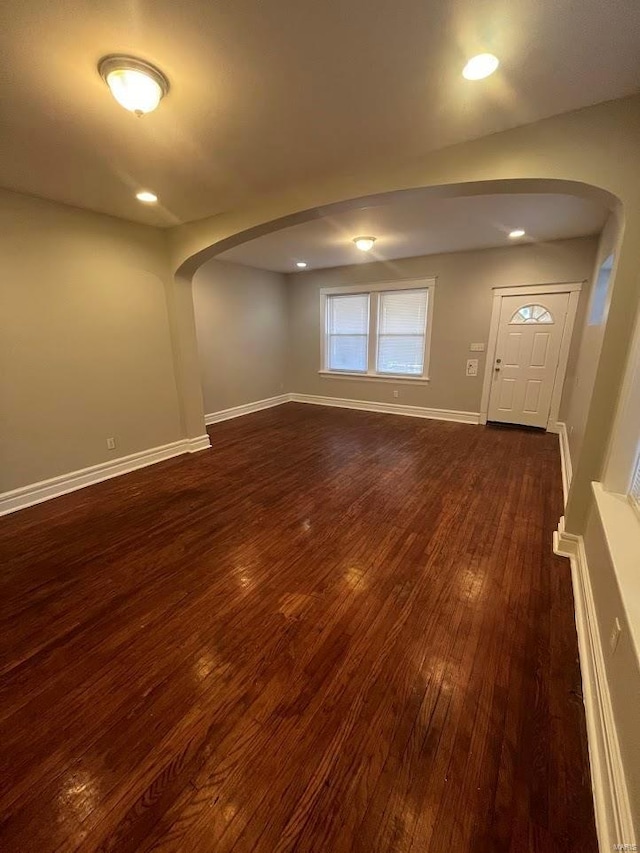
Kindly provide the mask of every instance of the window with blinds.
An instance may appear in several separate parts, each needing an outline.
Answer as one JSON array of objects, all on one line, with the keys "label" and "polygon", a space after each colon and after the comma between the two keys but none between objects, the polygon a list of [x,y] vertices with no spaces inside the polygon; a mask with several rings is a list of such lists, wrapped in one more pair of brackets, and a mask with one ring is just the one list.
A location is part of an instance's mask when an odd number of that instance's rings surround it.
[{"label": "window with blinds", "polygon": [[351,374],[369,379],[398,380],[428,382],[429,344],[435,279],[416,279],[397,282],[376,282],[365,285],[348,285],[320,290],[321,321],[323,326],[322,359],[320,373]]},{"label": "window with blinds", "polygon": [[640,455],[636,462],[635,470],[630,489],[629,497],[637,512],[640,514]]},{"label": "window with blinds", "polygon": [[377,372],[382,374],[422,376],[424,367],[425,341],[428,300],[428,290],[411,289],[386,292],[380,292],[377,345]]},{"label": "window with blinds", "polygon": [[344,294],[327,296],[327,366],[329,370],[348,372],[368,372],[369,311],[369,293],[363,294]]}]

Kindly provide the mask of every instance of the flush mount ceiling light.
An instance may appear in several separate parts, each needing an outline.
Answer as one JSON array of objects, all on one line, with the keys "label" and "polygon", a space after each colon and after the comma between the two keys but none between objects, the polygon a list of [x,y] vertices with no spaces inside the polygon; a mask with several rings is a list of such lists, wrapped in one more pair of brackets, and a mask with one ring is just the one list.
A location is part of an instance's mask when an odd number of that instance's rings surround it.
[{"label": "flush mount ceiling light", "polygon": [[301,269],[303,269],[307,267],[307,263],[305,262],[300,261],[296,263],[296,266]]},{"label": "flush mount ceiling light", "polygon": [[464,78],[468,80],[478,80],[486,78],[496,71],[499,65],[499,60],[493,55],[489,53],[484,53],[475,56],[469,59],[462,72]]},{"label": "flush mount ceiling light", "polygon": [[147,204],[152,204],[157,203],[158,199],[157,195],[149,191],[144,190],[136,193],[136,198],[140,201]]},{"label": "flush mount ceiling light", "polygon": [[523,237],[526,233],[524,229],[513,229],[509,234],[509,238],[512,239],[517,239]]},{"label": "flush mount ceiling light", "polygon": [[140,116],[155,110],[162,99],[169,91],[169,83],[165,75],[158,69],[148,63],[132,57],[119,55],[110,55],[102,59],[98,66],[99,73],[107,84],[115,100],[126,109]]},{"label": "flush mount ceiling light", "polygon": [[360,251],[367,252],[371,250],[373,246],[376,241],[376,237],[366,236],[353,238],[353,242]]}]

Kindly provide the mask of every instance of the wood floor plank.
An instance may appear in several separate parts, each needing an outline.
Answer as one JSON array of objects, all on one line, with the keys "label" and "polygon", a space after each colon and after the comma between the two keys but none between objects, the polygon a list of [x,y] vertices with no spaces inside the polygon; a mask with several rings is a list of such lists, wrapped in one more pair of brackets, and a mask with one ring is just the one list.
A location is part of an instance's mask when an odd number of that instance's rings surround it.
[{"label": "wood floor plank", "polygon": [[596,853],[595,835],[569,567],[551,552],[551,534],[563,509],[556,435],[289,404],[210,427],[212,450],[158,464],[1,519],[0,526],[0,847],[1,851],[187,853],[440,853],[452,849],[486,853],[577,851]]}]

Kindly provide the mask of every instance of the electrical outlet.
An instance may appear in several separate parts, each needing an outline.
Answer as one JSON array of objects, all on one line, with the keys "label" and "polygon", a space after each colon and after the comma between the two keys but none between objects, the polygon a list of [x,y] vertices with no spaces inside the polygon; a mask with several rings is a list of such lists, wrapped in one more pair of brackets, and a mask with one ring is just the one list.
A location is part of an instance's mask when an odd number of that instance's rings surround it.
[{"label": "electrical outlet", "polygon": [[469,349],[473,352],[484,352],[485,348],[485,344],[483,343],[471,343]]},{"label": "electrical outlet", "polygon": [[399,391],[398,389],[394,389],[393,392],[393,396],[394,398],[398,398],[399,396]]},{"label": "electrical outlet", "polygon": [[478,363],[479,365],[478,359],[468,359],[466,363],[466,376],[475,377],[478,375]]},{"label": "electrical outlet", "polygon": [[616,617],[610,633],[609,641],[611,654],[614,654],[617,648],[621,632],[621,626],[618,618]]},{"label": "electrical outlet", "polygon": [[106,439],[107,449],[108,449],[112,450],[116,448],[116,442],[115,438],[111,437]]}]

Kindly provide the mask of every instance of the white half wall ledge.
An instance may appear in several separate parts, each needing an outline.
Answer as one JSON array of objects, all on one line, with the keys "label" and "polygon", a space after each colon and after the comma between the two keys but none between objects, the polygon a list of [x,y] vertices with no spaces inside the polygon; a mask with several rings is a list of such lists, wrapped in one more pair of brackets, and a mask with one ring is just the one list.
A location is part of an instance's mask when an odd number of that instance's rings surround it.
[{"label": "white half wall ledge", "polygon": [[570,559],[576,625],[582,681],[595,817],[600,853],[617,849],[635,849],[634,829],[624,770],[605,667],[605,662],[583,537],[565,532],[563,516],[553,537],[554,553]]},{"label": "white half wall ledge", "polygon": [[211,447],[209,437],[206,433],[193,439],[184,439],[125,456],[9,491],[0,494],[0,517],[86,487],[136,470],[182,454],[199,452]]}]

